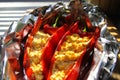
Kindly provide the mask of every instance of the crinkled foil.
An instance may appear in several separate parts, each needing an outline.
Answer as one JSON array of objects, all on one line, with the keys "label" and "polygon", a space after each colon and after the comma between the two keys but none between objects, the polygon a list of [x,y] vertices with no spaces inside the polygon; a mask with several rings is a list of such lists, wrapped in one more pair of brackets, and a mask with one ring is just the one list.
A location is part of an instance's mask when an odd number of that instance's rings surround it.
[{"label": "crinkled foil", "polygon": [[[83,3],[83,7],[85,12],[87,12],[91,21],[93,25],[93,26],[97,26],[101,27],[101,32],[99,40],[97,42],[97,48],[94,49],[94,53],[93,60],[94,63],[91,68],[89,74],[88,73],[85,77],[86,80],[107,80],[110,76],[115,66],[117,58],[117,55],[119,51],[119,45],[114,36],[111,35],[107,29],[107,22],[105,14],[99,9],[99,7],[93,5],[88,3]],[[10,26],[8,30],[0,39],[0,79],[3,80],[9,80],[9,75],[10,71],[7,67],[9,66],[6,53],[7,54],[11,54],[9,52],[9,50],[14,50],[12,51],[17,54],[12,55],[8,55],[11,56],[16,56],[14,57],[19,58],[18,55],[19,57],[20,46],[22,46],[22,44],[20,45],[14,40],[14,36],[15,38],[17,32],[18,32],[22,29],[23,29],[25,25],[29,24],[33,24],[34,21],[36,21],[37,17],[32,14],[27,14],[17,22],[13,22]],[[25,80],[26,79],[24,75],[24,78],[21,79]],[[16,74],[18,74],[17,71]],[[12,47],[11,45],[12,43]],[[14,47],[13,45],[14,43]],[[17,52],[14,52],[15,51]]]}]

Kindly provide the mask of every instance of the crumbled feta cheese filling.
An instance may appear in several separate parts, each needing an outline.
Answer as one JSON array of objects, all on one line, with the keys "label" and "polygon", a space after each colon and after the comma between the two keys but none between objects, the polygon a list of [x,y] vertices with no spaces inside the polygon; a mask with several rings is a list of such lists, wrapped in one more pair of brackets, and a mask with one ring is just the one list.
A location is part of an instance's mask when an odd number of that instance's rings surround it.
[{"label": "crumbled feta cheese filling", "polygon": [[31,45],[30,50],[28,54],[30,61],[30,67],[31,67],[33,71],[33,75],[31,76],[35,77],[36,80],[43,80],[43,75],[42,70],[43,72],[42,67],[40,61],[42,53],[41,51],[42,49],[45,45],[50,36],[49,34],[39,31],[38,31],[34,37],[32,43],[32,47]]}]

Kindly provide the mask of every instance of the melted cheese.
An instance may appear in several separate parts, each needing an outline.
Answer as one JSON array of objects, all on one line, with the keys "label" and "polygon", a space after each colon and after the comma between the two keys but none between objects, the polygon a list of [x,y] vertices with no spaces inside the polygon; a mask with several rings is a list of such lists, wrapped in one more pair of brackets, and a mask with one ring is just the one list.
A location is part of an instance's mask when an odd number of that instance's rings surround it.
[{"label": "melted cheese", "polygon": [[77,34],[72,34],[74,35],[70,35],[66,36],[66,42],[65,40],[61,46],[61,47],[60,51],[56,51],[55,54],[55,60],[56,58],[54,65],[53,64],[52,74],[50,78],[52,79],[50,80],[64,80],[64,78],[69,69],[74,65],[75,61],[77,61],[77,60],[80,56],[82,51],[84,50],[82,49],[85,49],[88,43],[89,39],[88,37],[84,37],[82,38]]},{"label": "melted cheese", "polygon": [[32,42],[32,46],[30,48],[30,52],[28,54],[30,62],[30,67],[31,67],[33,71],[33,75],[31,76],[35,77],[36,80],[43,80],[43,75],[42,70],[43,72],[42,67],[40,63],[40,61],[42,53],[41,51],[42,49],[45,45],[50,36],[50,35],[39,31],[39,33],[38,31],[34,37],[33,41]]}]

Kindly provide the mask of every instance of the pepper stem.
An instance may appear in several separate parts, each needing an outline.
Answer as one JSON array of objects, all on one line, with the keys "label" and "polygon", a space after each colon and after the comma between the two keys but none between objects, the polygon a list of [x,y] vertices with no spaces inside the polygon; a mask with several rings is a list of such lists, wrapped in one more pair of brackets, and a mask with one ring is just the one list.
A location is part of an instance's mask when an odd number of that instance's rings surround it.
[{"label": "pepper stem", "polygon": [[57,25],[57,23],[59,19],[59,15],[56,19],[54,24],[53,25],[54,29]]}]

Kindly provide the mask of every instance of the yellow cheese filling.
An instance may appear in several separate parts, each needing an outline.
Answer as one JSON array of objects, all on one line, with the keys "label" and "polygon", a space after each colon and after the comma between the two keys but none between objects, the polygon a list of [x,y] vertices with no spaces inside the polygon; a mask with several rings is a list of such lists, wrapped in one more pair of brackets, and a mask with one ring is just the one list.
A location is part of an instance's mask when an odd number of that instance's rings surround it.
[{"label": "yellow cheese filling", "polygon": [[40,61],[42,53],[41,51],[42,49],[45,45],[50,36],[50,35],[41,31],[38,31],[34,37],[32,42],[32,46],[30,48],[30,52],[28,54],[30,61],[30,67],[32,68],[33,72],[32,76],[35,77],[36,80],[43,80],[43,75],[42,70],[43,72],[42,67],[40,63]]},{"label": "yellow cheese filling", "polygon": [[61,46],[61,47],[60,51],[56,51],[55,54],[55,60],[56,58],[54,65],[53,64],[52,74],[50,78],[52,80],[64,80],[64,78],[69,69],[73,66],[76,60],[80,57],[81,53],[83,50],[84,49],[85,49],[88,43],[89,39],[88,37],[82,37],[82,38],[77,34],[72,34],[74,35],[70,35],[66,36],[66,39]]}]

